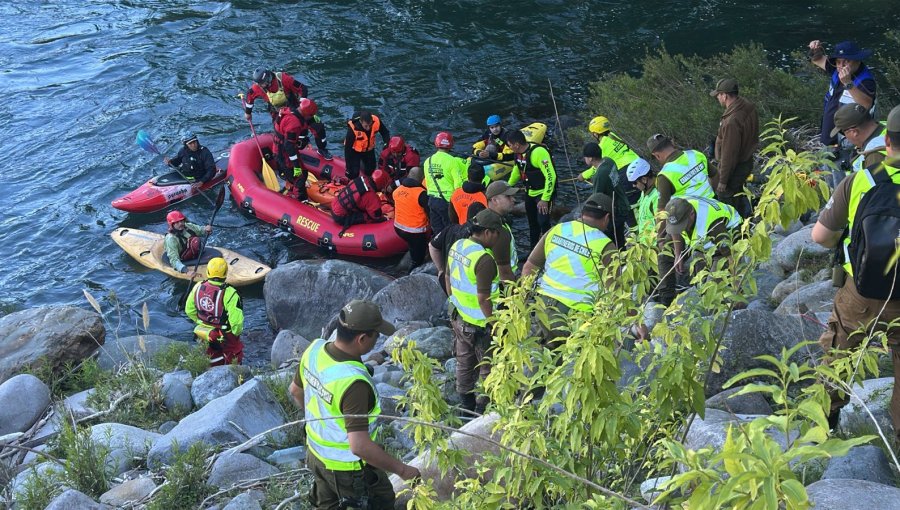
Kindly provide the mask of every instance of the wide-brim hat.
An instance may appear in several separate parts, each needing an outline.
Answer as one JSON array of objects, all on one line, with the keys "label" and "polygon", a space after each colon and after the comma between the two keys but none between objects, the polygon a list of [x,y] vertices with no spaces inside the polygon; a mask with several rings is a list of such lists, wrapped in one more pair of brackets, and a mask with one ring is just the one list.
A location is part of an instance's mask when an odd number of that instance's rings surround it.
[{"label": "wide-brim hat", "polygon": [[870,57],[874,52],[870,49],[866,49],[860,48],[854,41],[844,41],[837,44],[832,54],[828,55],[832,58],[840,58],[848,60],[861,61]]}]

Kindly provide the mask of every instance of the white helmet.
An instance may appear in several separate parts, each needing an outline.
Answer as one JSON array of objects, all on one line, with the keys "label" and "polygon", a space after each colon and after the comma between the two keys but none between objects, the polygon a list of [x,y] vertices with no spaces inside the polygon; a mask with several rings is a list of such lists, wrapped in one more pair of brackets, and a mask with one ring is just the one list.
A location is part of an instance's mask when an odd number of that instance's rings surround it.
[{"label": "white helmet", "polygon": [[634,182],[641,177],[649,174],[650,170],[650,164],[642,158],[637,158],[629,164],[626,170],[626,175],[629,182]]}]

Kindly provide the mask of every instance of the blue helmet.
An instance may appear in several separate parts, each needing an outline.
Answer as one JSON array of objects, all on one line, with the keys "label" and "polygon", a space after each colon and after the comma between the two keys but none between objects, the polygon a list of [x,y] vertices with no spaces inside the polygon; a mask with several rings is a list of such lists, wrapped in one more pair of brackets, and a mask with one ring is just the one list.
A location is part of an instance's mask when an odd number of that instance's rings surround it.
[{"label": "blue helmet", "polygon": [[500,116],[495,114],[488,117],[486,123],[488,127],[496,125],[499,125],[501,122],[501,118]]}]

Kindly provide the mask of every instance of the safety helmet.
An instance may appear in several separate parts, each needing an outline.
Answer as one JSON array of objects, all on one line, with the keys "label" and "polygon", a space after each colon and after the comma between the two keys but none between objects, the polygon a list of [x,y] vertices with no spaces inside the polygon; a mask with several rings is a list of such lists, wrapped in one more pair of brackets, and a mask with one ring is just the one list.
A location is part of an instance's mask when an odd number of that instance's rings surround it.
[{"label": "safety helmet", "polygon": [[501,118],[499,115],[493,114],[495,115],[490,115],[487,119],[486,123],[487,127],[491,127],[492,126],[501,124]]},{"label": "safety helmet", "polygon": [[221,257],[217,257],[210,259],[207,265],[207,276],[210,278],[223,278],[226,276],[228,267],[227,262]]},{"label": "safety helmet", "polygon": [[198,138],[195,131],[187,131],[182,135],[181,139],[182,143],[186,145],[188,143],[192,141],[198,141]]},{"label": "safety helmet", "polygon": [[626,175],[629,182],[636,182],[641,177],[649,174],[650,170],[650,164],[642,158],[637,158],[629,164],[626,170]]},{"label": "safety helmet", "polygon": [[182,221],[186,221],[186,217],[178,210],[173,210],[167,214],[166,219],[168,224],[170,228],[177,222]]},{"label": "safety helmet", "polygon": [[601,135],[608,132],[610,130],[609,125],[609,121],[606,117],[602,116],[595,116],[590,122],[588,128],[588,132],[596,134]]},{"label": "safety helmet", "polygon": [[272,73],[267,68],[263,67],[259,67],[255,70],[253,78],[254,82],[260,85],[265,86],[270,85],[272,78]]},{"label": "safety helmet", "polygon": [[400,136],[394,136],[390,138],[389,145],[389,152],[397,154],[403,152],[406,147],[404,139]]},{"label": "safety helmet", "polygon": [[390,176],[385,172],[379,169],[380,170],[375,170],[372,174],[372,178],[375,185],[376,189],[383,190],[390,182]]},{"label": "safety helmet", "polygon": [[448,132],[442,131],[437,134],[434,140],[434,144],[436,148],[443,149],[452,149],[454,145],[453,135]]},{"label": "safety helmet", "polygon": [[318,109],[317,105],[313,100],[306,98],[302,98],[300,101],[299,110],[302,116],[308,118],[312,117],[317,114]]}]

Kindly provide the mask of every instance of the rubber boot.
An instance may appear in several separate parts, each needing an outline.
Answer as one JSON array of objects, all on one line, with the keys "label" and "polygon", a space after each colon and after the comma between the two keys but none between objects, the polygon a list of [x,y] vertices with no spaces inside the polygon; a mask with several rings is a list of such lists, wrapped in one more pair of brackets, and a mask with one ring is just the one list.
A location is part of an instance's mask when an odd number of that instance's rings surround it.
[{"label": "rubber boot", "polygon": [[836,432],[838,428],[840,416],[840,409],[834,409],[828,416],[828,423],[829,427],[832,431]]},{"label": "rubber boot", "polygon": [[476,408],[476,397],[474,393],[466,393],[464,394],[460,394],[460,408],[458,416],[464,421],[469,421],[474,418],[474,412]]}]

